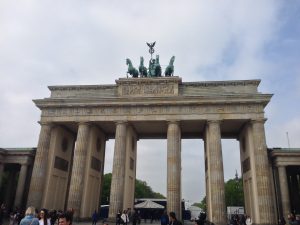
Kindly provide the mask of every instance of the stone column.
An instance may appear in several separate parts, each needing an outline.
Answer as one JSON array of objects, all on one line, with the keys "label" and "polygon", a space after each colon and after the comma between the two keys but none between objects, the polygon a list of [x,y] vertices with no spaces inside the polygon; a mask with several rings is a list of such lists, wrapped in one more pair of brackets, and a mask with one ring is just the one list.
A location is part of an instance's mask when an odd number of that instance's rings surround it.
[{"label": "stone column", "polygon": [[168,123],[167,138],[167,208],[168,212],[174,211],[177,218],[181,220],[181,132],[178,121],[173,121]]},{"label": "stone column", "polygon": [[290,208],[290,204],[289,193],[287,175],[285,166],[278,166],[279,183],[280,187],[281,199],[282,205],[282,209],[283,217],[286,218],[287,218],[287,215],[291,212]]},{"label": "stone column", "polygon": [[206,191],[207,195],[207,202],[209,203],[208,208],[208,215],[210,216],[209,221],[217,225],[226,225],[226,218],[225,195],[224,181],[223,166],[222,151],[221,144],[221,140],[220,121],[216,120],[207,122],[205,140],[207,149],[206,150],[207,157],[208,179],[209,184],[206,186],[211,188]]},{"label": "stone column", "polygon": [[19,176],[17,187],[15,198],[14,205],[16,207],[21,207],[25,185],[26,178],[28,166],[27,164],[22,164],[21,167],[20,171]]},{"label": "stone column", "polygon": [[109,218],[114,220],[118,211],[118,210],[122,210],[123,205],[124,185],[125,168],[126,152],[126,143],[127,123],[125,122],[117,122],[116,126],[115,143],[114,151],[113,166],[112,173],[111,190],[110,195]]},{"label": "stone column", "polygon": [[260,119],[258,120],[252,120],[251,123],[252,127],[253,147],[253,152],[254,168],[256,179],[257,196],[257,200],[258,206],[257,205],[259,212],[259,221],[254,221],[255,223],[260,224],[276,224],[275,212],[272,193],[272,186],[270,178],[269,167],[269,163],[268,159],[266,142],[265,137],[264,125],[265,119]]},{"label": "stone column", "polygon": [[38,145],[35,157],[34,165],[31,180],[28,198],[27,205],[28,206],[33,206],[37,208],[41,208],[43,192],[44,190],[44,186],[46,178],[48,162],[48,156],[50,144],[51,135],[51,131],[52,125],[47,123],[40,123],[41,125],[41,129],[39,137]]},{"label": "stone column", "polygon": [[84,122],[79,124],[76,142],[74,152],[73,162],[69,193],[68,200],[68,209],[72,208],[74,211],[74,218],[77,218],[76,219],[80,217],[81,203],[84,184],[85,176],[86,161],[88,144],[89,130],[89,124]]},{"label": "stone column", "polygon": [[0,190],[2,185],[2,180],[4,168],[4,163],[0,162]]}]

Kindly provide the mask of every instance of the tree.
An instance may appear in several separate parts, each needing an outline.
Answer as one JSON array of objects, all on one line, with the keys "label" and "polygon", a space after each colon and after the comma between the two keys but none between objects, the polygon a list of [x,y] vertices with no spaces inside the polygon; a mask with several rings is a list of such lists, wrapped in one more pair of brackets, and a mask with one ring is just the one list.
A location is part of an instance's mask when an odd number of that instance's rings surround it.
[{"label": "tree", "polygon": [[204,196],[204,197],[200,203],[194,203],[193,206],[196,206],[200,208],[204,211],[208,210],[207,209],[206,200],[206,196]]},{"label": "tree", "polygon": [[[225,201],[226,207],[229,206],[244,206],[244,196],[243,187],[242,178],[238,178],[236,174],[236,177],[225,182]],[[207,207],[206,202],[206,196],[205,196],[200,203],[194,203],[193,205],[200,207],[203,211],[206,211]]]},{"label": "tree", "polygon": [[228,180],[225,184],[225,197],[226,207],[229,206],[244,206],[244,196],[242,179],[236,177],[236,178]]},{"label": "tree", "polygon": [[[144,181],[137,179],[135,181],[135,198],[163,198],[165,199],[166,197],[159,193],[153,191],[151,187]],[[105,174],[103,178],[103,185],[101,199],[101,204],[109,204],[110,191],[112,175],[111,173],[107,173],[109,174]]]}]

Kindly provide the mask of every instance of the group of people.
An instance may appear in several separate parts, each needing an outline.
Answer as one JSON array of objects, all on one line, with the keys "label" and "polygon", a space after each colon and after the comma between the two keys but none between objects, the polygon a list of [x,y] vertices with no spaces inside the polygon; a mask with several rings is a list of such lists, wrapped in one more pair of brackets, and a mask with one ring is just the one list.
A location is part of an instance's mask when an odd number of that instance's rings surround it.
[{"label": "group of people", "polygon": [[21,220],[19,225],[51,225],[55,224],[56,220],[57,220],[58,225],[72,225],[72,212],[69,212],[71,211],[57,213],[57,214],[54,221],[53,222],[53,217],[49,217],[48,213],[46,209],[43,209],[41,210],[37,213],[35,208],[33,207],[28,207],[26,211],[25,212],[25,217]]},{"label": "group of people", "polygon": [[[134,211],[136,210],[131,211],[129,208],[129,210],[125,210],[121,213],[119,210],[116,216],[116,225],[128,225],[129,222],[132,222],[132,225],[140,224],[141,222],[141,216],[140,211]],[[178,221],[174,212],[170,212],[169,214],[169,216],[165,210],[160,219],[161,225],[182,225],[180,221]]]},{"label": "group of people", "polygon": [[2,204],[0,210],[0,225],[3,225],[3,219],[8,217],[9,219],[8,225],[52,225],[56,224],[61,225],[71,225],[72,223],[73,211],[71,210],[65,211],[67,212],[53,210],[48,212],[48,210],[46,209],[42,209],[38,211],[33,207],[28,207],[25,211],[18,208],[15,208],[12,212],[8,213],[6,209],[4,204]]},{"label": "group of people", "polygon": [[300,225],[300,217],[298,214],[297,217],[294,213],[290,213],[289,215],[288,213],[287,220],[288,218],[288,223],[286,223],[286,219],[285,221],[284,217],[281,217],[279,220],[279,225],[287,225],[285,224],[294,225]]},{"label": "group of people", "polygon": [[230,221],[230,225],[252,225],[252,220],[250,216],[245,214],[241,215],[235,214],[231,216]]},{"label": "group of people", "polygon": [[141,218],[140,211],[134,211],[136,210],[131,211],[130,209],[126,210],[123,210],[123,212],[119,211],[118,212],[116,216],[116,225],[126,225],[131,221],[133,225],[140,224],[141,222]]}]

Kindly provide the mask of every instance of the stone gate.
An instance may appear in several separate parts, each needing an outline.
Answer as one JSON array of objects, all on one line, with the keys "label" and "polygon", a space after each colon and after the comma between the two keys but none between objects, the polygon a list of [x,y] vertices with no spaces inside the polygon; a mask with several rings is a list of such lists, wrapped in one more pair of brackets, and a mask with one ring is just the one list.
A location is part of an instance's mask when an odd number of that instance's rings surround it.
[{"label": "stone gate", "polygon": [[271,167],[268,159],[264,125],[265,121],[264,110],[271,98],[272,94],[263,94],[258,91],[259,80],[246,80],[199,82],[182,82],[181,77],[171,77],[143,78],[119,78],[114,85],[90,85],[50,86],[51,97],[33,101],[41,110],[41,128],[28,199],[27,205],[58,209],[75,208],[75,217],[80,218],[90,217],[94,209],[99,208],[104,161],[106,140],[114,137],[115,141],[110,201],[109,216],[114,218],[118,210],[133,208],[137,154],[137,140],[145,138],[167,138],[167,211],[174,211],[181,219],[181,138],[196,138],[204,140],[205,158],[205,174],[208,220],[218,225],[226,224],[226,215],[224,189],[224,180],[221,138],[233,138],[239,140],[244,187],[246,212],[252,217],[255,224],[276,224],[274,188],[272,184]]}]

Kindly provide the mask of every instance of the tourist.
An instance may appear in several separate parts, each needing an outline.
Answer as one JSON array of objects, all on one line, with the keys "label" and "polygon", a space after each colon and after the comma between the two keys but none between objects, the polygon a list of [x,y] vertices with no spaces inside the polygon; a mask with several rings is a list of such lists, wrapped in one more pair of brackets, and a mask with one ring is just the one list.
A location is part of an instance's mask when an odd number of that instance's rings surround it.
[{"label": "tourist", "polygon": [[181,222],[177,220],[175,212],[170,212],[169,215],[169,225],[182,225],[182,223]]},{"label": "tourist", "polygon": [[161,225],[165,225],[169,224],[169,218],[167,214],[167,212],[168,211],[164,210],[163,215],[162,214],[160,221],[161,219]]},{"label": "tourist", "polygon": [[279,223],[277,224],[282,225],[286,225],[286,222],[283,216],[279,219]]},{"label": "tourist", "polygon": [[25,213],[25,217],[21,220],[20,225],[39,225],[39,221],[36,217],[35,214],[36,216],[35,208],[31,206],[29,207],[28,207]]},{"label": "tourist", "polygon": [[295,215],[292,213],[288,215],[288,220],[290,225],[298,225],[298,223],[295,218]]},{"label": "tourist", "polygon": [[122,215],[121,216],[122,221],[123,219],[123,224],[126,225],[129,223],[129,218],[126,210],[124,210]]},{"label": "tourist", "polygon": [[67,213],[63,213],[59,215],[58,220],[58,225],[71,225],[72,223],[72,217],[70,213],[68,211]]},{"label": "tourist", "polygon": [[138,213],[134,210],[133,209],[131,218],[132,224],[132,225],[136,225],[139,219],[138,217]]},{"label": "tourist", "polygon": [[47,210],[43,209],[42,209],[39,214],[39,219],[40,217],[39,221],[39,225],[51,225],[50,219],[48,217]]},{"label": "tourist", "polygon": [[92,215],[92,225],[96,225],[98,219],[98,215],[96,209]]},{"label": "tourist", "polygon": [[121,218],[121,213],[119,209],[118,212],[116,216],[116,225],[124,224],[123,223],[123,222]]},{"label": "tourist", "polygon": [[252,225],[252,221],[249,215],[248,217],[247,215],[246,220],[246,225]]}]

